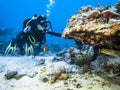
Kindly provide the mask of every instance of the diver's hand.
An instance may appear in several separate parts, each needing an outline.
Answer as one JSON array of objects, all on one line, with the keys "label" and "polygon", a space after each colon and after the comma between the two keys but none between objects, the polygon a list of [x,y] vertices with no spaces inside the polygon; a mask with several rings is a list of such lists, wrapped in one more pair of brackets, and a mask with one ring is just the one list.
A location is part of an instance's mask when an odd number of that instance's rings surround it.
[{"label": "diver's hand", "polygon": [[43,32],[44,28],[43,26],[42,28],[42,26],[38,24],[37,27],[38,30],[42,30]]},{"label": "diver's hand", "polygon": [[30,26],[26,26],[23,31],[25,33],[30,32],[31,28]]}]

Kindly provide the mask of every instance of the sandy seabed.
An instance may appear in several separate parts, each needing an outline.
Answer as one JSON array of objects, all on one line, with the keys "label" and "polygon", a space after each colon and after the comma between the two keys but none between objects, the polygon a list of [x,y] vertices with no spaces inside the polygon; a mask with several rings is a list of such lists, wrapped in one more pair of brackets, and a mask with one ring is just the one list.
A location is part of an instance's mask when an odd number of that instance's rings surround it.
[{"label": "sandy seabed", "polygon": [[[40,80],[39,81],[39,76],[37,73],[34,77],[24,76],[18,80],[17,80],[13,78],[9,80],[6,80],[4,76],[7,70],[15,70],[19,68],[21,70],[28,71],[28,72],[32,70],[39,70],[40,66],[35,66],[35,62],[36,63],[38,59],[34,60],[30,57],[0,57],[0,65],[3,65],[3,67],[0,67],[2,70],[0,73],[0,90],[120,90],[120,86],[118,85],[116,85],[106,80],[101,77],[94,74],[84,73],[86,74],[76,74],[74,73],[69,75],[69,78],[66,80],[56,81],[55,83],[51,84],[49,82],[45,82],[45,83]],[[53,57],[52,56],[50,57],[43,57],[42,58],[45,58],[49,60]],[[37,57],[35,58],[41,58],[41,57]]]}]

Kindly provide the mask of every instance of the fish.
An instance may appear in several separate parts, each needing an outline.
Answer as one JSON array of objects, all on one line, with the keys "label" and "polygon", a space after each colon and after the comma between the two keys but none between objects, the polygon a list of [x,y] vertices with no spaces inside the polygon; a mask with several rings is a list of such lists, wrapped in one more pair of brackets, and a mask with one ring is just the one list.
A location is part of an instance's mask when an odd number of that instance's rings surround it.
[{"label": "fish", "polygon": [[119,52],[112,49],[108,49],[102,48],[101,50],[100,48],[100,53],[111,56],[116,57],[120,56],[119,55]]}]

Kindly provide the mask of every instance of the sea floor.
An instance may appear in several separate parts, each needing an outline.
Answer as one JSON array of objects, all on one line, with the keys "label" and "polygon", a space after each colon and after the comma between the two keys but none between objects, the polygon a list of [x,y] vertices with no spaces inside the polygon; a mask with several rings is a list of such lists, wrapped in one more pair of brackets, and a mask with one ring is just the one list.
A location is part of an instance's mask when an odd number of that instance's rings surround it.
[{"label": "sea floor", "polygon": [[[41,57],[37,57],[33,59],[32,58],[31,56],[27,57],[28,56],[20,57],[5,57],[1,56],[0,59],[0,90],[120,90],[120,85],[116,85],[108,81],[97,75],[88,73],[83,74],[73,73],[69,74],[69,78],[67,80],[55,81],[57,82],[50,84],[52,83],[46,82],[42,82],[39,78],[38,72],[40,71],[43,65],[38,65],[38,64],[41,59],[45,59],[46,61],[44,62],[48,63],[52,60],[53,56]],[[4,75],[5,75],[8,70],[16,70],[20,73],[24,74],[24,76],[18,80],[14,78],[7,80]]]}]

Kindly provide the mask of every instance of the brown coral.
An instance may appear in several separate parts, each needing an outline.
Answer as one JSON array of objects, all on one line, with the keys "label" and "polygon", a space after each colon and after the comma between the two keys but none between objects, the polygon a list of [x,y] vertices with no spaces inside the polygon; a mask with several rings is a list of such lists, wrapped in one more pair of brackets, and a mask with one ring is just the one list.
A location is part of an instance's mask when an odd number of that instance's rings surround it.
[{"label": "brown coral", "polygon": [[102,12],[102,16],[105,18],[116,18],[120,16],[118,13],[108,10]]},{"label": "brown coral", "polygon": [[93,10],[88,16],[87,18],[90,19],[96,19],[100,17],[101,16],[100,11],[96,10]]},{"label": "brown coral", "polygon": [[[82,44],[94,45],[95,46],[108,48],[118,50],[120,50],[120,42],[119,44],[120,38],[120,21],[118,17],[119,17],[119,14],[115,12],[109,11],[111,10],[106,10],[101,13],[102,15],[103,16],[98,18],[99,14],[99,11],[92,10],[94,11],[91,14],[87,15],[86,16],[87,12],[79,13],[78,12],[75,16],[74,14],[74,18],[76,22],[72,22],[71,19],[72,19],[71,17],[63,33],[62,32],[62,36],[63,38],[74,39],[77,43]],[[88,18],[96,18],[92,20],[88,20]],[[105,23],[106,18],[110,20],[106,22]],[[72,27],[69,25],[73,25]],[[113,21],[115,22],[110,22]]]}]

